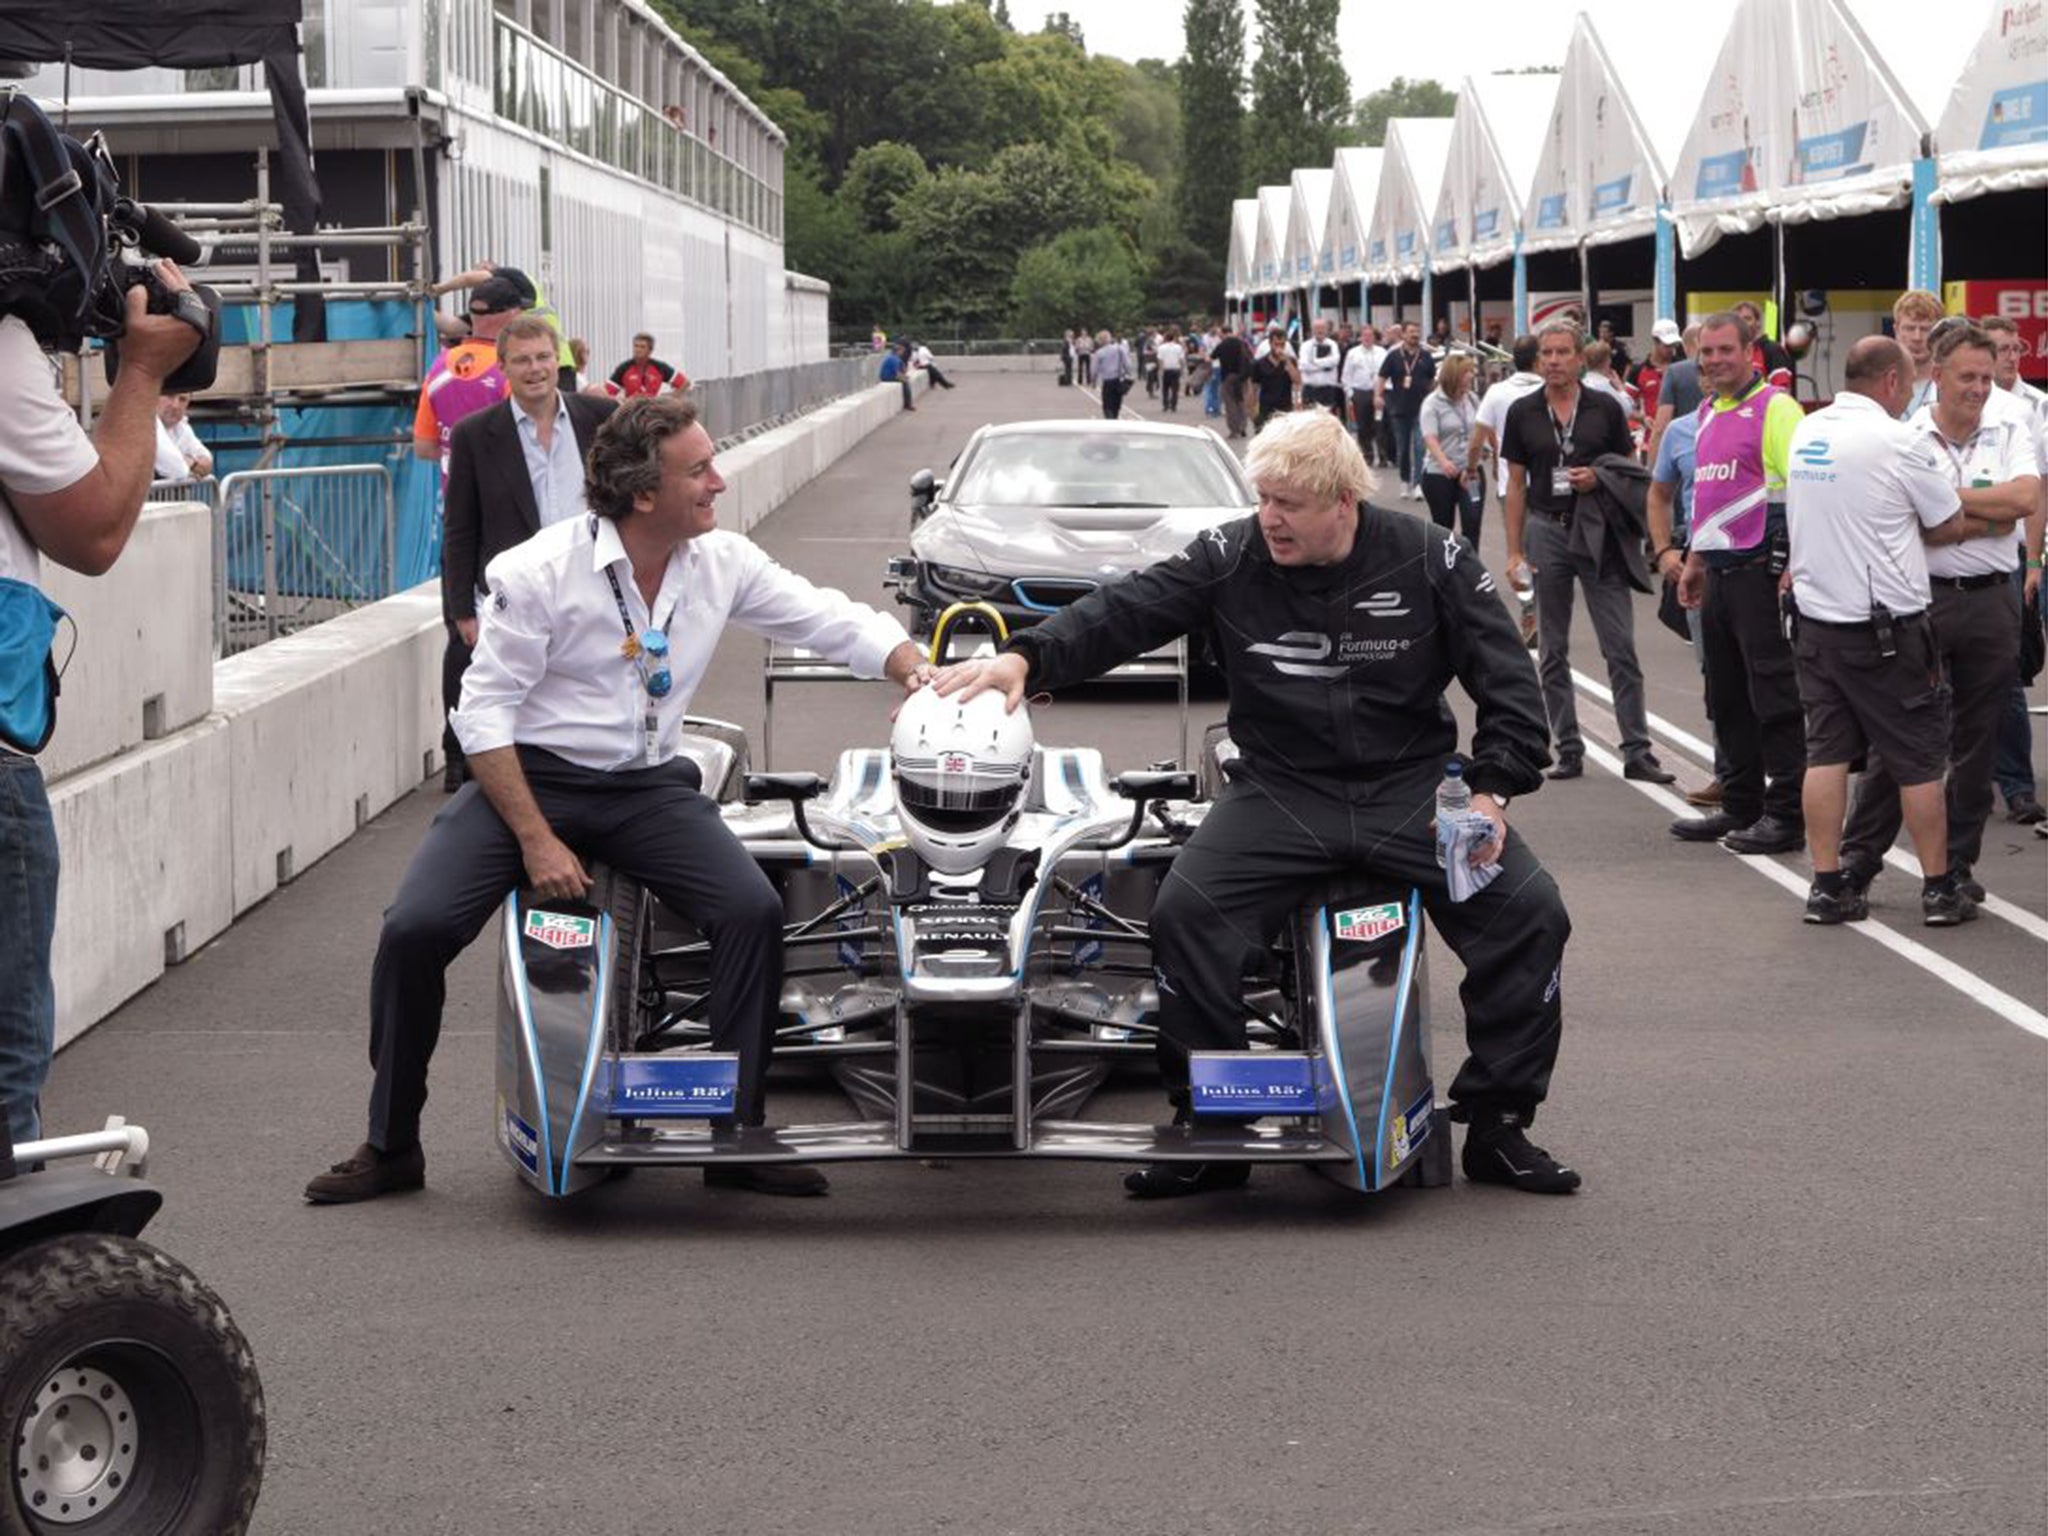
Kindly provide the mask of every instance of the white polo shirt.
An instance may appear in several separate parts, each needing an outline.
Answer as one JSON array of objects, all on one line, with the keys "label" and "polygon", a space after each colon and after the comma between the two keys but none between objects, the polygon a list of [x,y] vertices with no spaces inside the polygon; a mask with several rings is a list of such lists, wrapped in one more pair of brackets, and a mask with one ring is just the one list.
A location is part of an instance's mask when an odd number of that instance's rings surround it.
[{"label": "white polo shirt", "polygon": [[[1966,443],[1951,443],[1935,424],[1932,405],[1925,406],[1908,420],[1917,440],[1931,451],[1939,468],[1952,487],[1967,487],[1979,483],[1997,485],[2039,474],[2038,448],[2033,424],[2012,396],[1993,388],[1976,431]],[[1979,537],[1928,551],[1927,564],[1930,575],[1947,578],[2009,574],[2016,565],[2015,543],[2023,536],[2021,523],[2015,523],[2011,536]]]},{"label": "white polo shirt", "polygon": [[1961,509],[1953,484],[1922,434],[1895,419],[1866,395],[1845,391],[1829,406],[1804,418],[1792,435],[1786,492],[1793,593],[1800,614],[1826,623],[1868,622],[1875,603],[1897,616],[1920,612],[1929,605],[1928,557],[1920,530],[1941,525]]},{"label": "white polo shirt", "polygon": [[1519,399],[1544,387],[1539,374],[1518,371],[1488,388],[1480,402],[1475,425],[1489,429],[1495,458],[1497,495],[1504,501],[1507,487],[1507,465],[1501,446],[1508,409]]}]

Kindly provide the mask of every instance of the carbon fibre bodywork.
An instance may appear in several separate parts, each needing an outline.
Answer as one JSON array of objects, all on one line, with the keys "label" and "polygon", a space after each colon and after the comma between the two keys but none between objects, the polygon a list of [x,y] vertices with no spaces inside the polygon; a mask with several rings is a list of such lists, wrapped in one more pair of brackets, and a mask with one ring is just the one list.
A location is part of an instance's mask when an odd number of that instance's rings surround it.
[{"label": "carbon fibre bodywork", "polygon": [[1449,1182],[1449,1139],[1437,1116],[1430,1074],[1421,910],[1414,892],[1361,880],[1337,881],[1300,905],[1277,943],[1247,970],[1252,1050],[1196,1057],[1191,1124],[1125,1125],[1087,1117],[1088,1100],[1118,1063],[1150,1061],[1158,1006],[1145,923],[1158,887],[1207,802],[1119,795],[1092,749],[1039,747],[1025,807],[999,860],[963,880],[934,876],[901,843],[886,751],[849,750],[808,805],[808,786],[777,786],[793,803],[725,803],[722,814],[784,898],[786,971],[776,1057],[825,1065],[858,1117],[812,1125],[751,1128],[731,1124],[733,1060],[710,1050],[703,938],[619,875],[603,871],[589,906],[508,899],[502,938],[495,1137],[521,1179],[546,1196],[572,1195],[618,1165],[1016,1156],[1128,1161],[1235,1159],[1305,1164],[1357,1191]]}]

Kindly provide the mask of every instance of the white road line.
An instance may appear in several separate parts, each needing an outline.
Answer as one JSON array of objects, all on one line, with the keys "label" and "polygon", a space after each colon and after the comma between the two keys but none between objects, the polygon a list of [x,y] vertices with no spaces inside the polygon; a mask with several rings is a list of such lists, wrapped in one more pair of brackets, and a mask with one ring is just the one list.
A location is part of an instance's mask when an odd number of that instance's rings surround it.
[{"label": "white road line", "polygon": [[[1129,396],[1127,392],[1124,402],[1119,407],[1120,415],[1127,415],[1134,420],[1143,421],[1150,419],[1129,404]],[[1099,411],[1101,403],[1098,387],[1091,385],[1078,386],[1083,393],[1096,402]]]},{"label": "white road line", "polygon": [[[2048,922],[2026,909],[1987,892],[1986,900],[1979,906],[1984,913],[2000,918],[2040,941],[2048,944]],[[1712,746],[1660,716],[1648,712],[1647,719],[1653,733],[1668,737],[1671,742],[1697,759],[1700,765],[1711,770],[1713,759]],[[1611,706],[1613,698],[1611,689],[1583,672],[1573,668],[1572,676],[1580,690]],[[1895,848],[1887,851],[1884,863],[1916,879],[1921,875],[1917,859]]]},{"label": "white road line", "polygon": [[[2019,1027],[2040,1038],[2048,1039],[2048,1016],[1995,987],[1965,967],[1873,919],[1843,926],[1881,945]],[[1692,809],[1663,787],[1624,779],[1621,759],[1588,741],[1587,758],[1663,808],[1678,815],[1692,814]],[[1807,893],[1807,883],[1768,856],[1731,855],[1803,900]]]}]

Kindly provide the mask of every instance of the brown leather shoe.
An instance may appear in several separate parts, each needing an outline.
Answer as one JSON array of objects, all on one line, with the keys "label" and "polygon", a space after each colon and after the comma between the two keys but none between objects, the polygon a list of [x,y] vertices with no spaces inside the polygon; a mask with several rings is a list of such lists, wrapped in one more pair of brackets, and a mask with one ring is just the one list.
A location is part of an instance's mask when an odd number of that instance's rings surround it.
[{"label": "brown leather shoe", "polygon": [[397,1192],[415,1191],[424,1188],[424,1152],[419,1145],[387,1152],[364,1143],[347,1159],[331,1167],[327,1173],[314,1177],[304,1189],[304,1198],[311,1204],[353,1203]]},{"label": "brown leather shoe", "polygon": [[1722,804],[1722,787],[1718,779],[1713,779],[1700,788],[1687,791],[1684,796],[1687,803],[1695,807],[1712,809]]}]

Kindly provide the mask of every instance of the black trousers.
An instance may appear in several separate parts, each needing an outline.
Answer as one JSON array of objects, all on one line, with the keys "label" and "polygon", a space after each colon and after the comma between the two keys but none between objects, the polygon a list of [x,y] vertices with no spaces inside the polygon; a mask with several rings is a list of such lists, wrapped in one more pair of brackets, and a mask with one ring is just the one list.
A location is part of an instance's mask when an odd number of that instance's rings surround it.
[{"label": "black trousers", "polygon": [[[782,972],[782,902],[768,879],[719,819],[716,802],[698,792],[698,769],[684,758],[650,769],[608,773],[583,768],[536,749],[520,748],[520,761],[548,824],[585,862],[602,861],[644,883],[660,901],[698,927],[710,941],[710,1003],[714,1045],[741,1058],[736,1118],[757,1125],[763,1118],[764,1082],[778,1017]],[[525,875],[519,844],[476,783],[469,783],[438,812],[387,910],[372,971],[370,1057],[376,1073],[369,1106],[369,1142],[383,1150],[416,1144],[430,1061],[441,1028],[447,966],[478,934]]]},{"label": "black trousers", "polygon": [[464,761],[464,755],[460,743],[447,719],[459,706],[463,678],[473,656],[472,648],[463,642],[453,623],[447,623],[442,673],[442,683],[444,699],[444,723],[442,737],[444,762],[458,764]]},{"label": "black trousers", "polygon": [[1162,408],[1167,411],[1177,411],[1180,394],[1182,374],[1179,369],[1163,369],[1160,373],[1160,393]]},{"label": "black trousers", "polygon": [[1382,462],[1381,437],[1376,426],[1374,396],[1370,389],[1350,391],[1350,399],[1354,430],[1360,449],[1370,465]]},{"label": "black trousers", "polygon": [[1098,380],[1099,393],[1103,416],[1107,419],[1119,419],[1123,400],[1129,386],[1129,381],[1121,376]]},{"label": "black trousers", "polygon": [[1462,479],[1425,471],[1420,482],[1426,506],[1435,524],[1448,531],[1452,530],[1455,522],[1467,543],[1476,551],[1479,544],[1483,507],[1482,492]]},{"label": "black trousers", "polygon": [[[2010,585],[2002,584],[1967,591],[1939,583],[1933,585],[1931,615],[1936,651],[1951,691],[1948,771],[1944,786],[1950,863],[1975,865],[1981,855],[1984,826],[1994,806],[1993,773],[2001,724],[2018,671],[2020,628]],[[1879,860],[1897,838],[1903,818],[1897,783],[1874,752],[1866,772],[1858,778],[1843,837],[1843,853],[1855,852],[1864,862]]]},{"label": "black trousers", "polygon": [[1803,826],[1802,789],[1805,760],[1804,716],[1793,652],[1781,625],[1777,577],[1763,564],[1709,571],[1702,611],[1702,638],[1711,715],[1722,760],[1723,811],[1745,824],[1766,813],[1796,826]]},{"label": "black trousers", "polygon": [[1245,1049],[1247,1042],[1241,980],[1247,959],[1272,940],[1297,902],[1331,873],[1369,871],[1417,886],[1432,924],[1467,968],[1461,991],[1469,1053],[1449,1092],[1461,1106],[1532,1111],[1546,1096],[1561,1034],[1561,960],[1571,926],[1557,886],[1515,830],[1508,834],[1499,877],[1464,903],[1451,903],[1431,831],[1436,774],[1355,785],[1241,772],[1176,857],[1153,905],[1151,933],[1160,993],[1161,1065],[1171,1094],[1186,1095],[1189,1050]]}]

